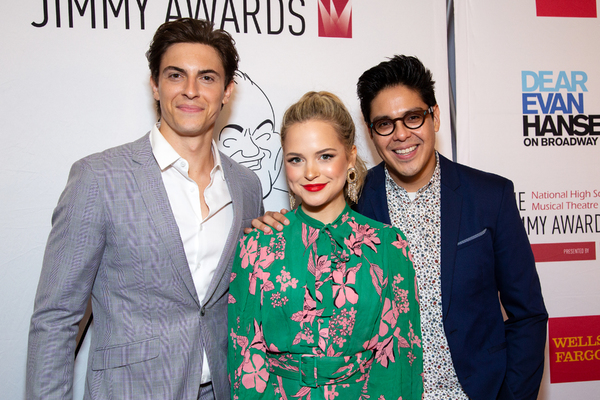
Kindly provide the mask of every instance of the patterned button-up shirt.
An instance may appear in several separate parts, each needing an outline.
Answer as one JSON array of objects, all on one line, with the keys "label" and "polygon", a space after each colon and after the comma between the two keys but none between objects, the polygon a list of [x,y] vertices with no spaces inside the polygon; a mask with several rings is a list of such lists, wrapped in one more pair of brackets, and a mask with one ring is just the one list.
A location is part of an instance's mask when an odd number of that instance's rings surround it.
[{"label": "patterned button-up shirt", "polygon": [[450,351],[442,323],[441,282],[441,198],[439,157],[436,152],[436,167],[429,183],[417,191],[416,195],[412,201],[407,191],[395,183],[386,167],[386,192],[389,212],[392,225],[401,229],[406,235],[410,245],[419,288],[424,365],[424,400],[453,399],[468,399],[458,380],[453,364]]}]

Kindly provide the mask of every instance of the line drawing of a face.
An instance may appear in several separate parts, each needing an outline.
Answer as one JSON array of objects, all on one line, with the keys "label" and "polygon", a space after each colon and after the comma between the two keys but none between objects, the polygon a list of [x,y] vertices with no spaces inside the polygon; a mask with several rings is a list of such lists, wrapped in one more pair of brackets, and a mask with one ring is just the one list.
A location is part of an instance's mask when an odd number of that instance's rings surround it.
[{"label": "line drawing of a face", "polygon": [[282,171],[282,152],[279,132],[275,132],[275,120],[274,111],[270,101],[262,89],[243,72],[235,72],[235,87],[228,110],[224,110],[223,120],[225,124],[218,134],[218,149],[240,164],[246,166],[257,174],[261,181],[264,199],[271,194],[274,184]]}]

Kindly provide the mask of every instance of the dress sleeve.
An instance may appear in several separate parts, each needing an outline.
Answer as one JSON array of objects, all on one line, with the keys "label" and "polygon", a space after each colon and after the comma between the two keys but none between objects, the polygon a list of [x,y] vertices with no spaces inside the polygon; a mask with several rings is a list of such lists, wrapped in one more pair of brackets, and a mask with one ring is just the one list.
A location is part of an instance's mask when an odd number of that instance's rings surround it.
[{"label": "dress sleeve", "polygon": [[260,234],[256,230],[242,238],[232,268],[228,309],[228,328],[229,332],[228,361],[228,370],[231,383],[231,399],[264,399],[269,376],[266,360],[266,348],[262,330],[261,307],[261,253],[258,241]]},{"label": "dress sleeve", "polygon": [[381,258],[387,279],[387,286],[383,292],[383,308],[381,316],[377,354],[370,373],[370,393],[382,393],[386,398],[409,400],[421,400],[423,389],[422,375],[423,371],[423,359],[421,343],[421,328],[416,277],[407,240],[401,230],[386,227],[381,254]]}]

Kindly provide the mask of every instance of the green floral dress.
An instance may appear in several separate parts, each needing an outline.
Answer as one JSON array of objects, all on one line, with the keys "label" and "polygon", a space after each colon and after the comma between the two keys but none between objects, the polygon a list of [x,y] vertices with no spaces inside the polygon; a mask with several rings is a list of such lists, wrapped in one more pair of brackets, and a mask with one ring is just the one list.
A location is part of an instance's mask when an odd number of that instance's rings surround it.
[{"label": "green floral dress", "polygon": [[268,236],[256,230],[242,239],[232,270],[228,312],[229,328],[228,366],[232,389],[232,399],[346,400],[361,399],[381,400],[422,399],[422,361],[421,336],[415,275],[406,239],[399,230],[362,216],[347,206],[335,222],[326,225],[306,215],[301,208],[287,214],[290,223],[282,232]]}]

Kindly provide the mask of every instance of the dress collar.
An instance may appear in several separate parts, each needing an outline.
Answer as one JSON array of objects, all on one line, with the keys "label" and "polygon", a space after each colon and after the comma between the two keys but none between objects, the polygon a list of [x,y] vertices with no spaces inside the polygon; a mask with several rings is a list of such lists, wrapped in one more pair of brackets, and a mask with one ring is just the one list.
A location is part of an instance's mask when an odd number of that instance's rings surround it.
[{"label": "dress collar", "polygon": [[295,210],[295,214],[299,221],[308,226],[308,230],[303,225],[303,240],[306,240],[305,247],[313,243],[321,242],[323,243],[327,242],[331,243],[331,251],[330,256],[332,261],[336,264],[344,263],[349,260],[349,254],[347,248],[352,239],[353,232],[357,226],[353,215],[354,211],[346,204],[344,208],[337,218],[331,223],[325,224],[307,215],[302,209],[301,205]]},{"label": "dress collar", "polygon": [[324,223],[307,215],[302,208],[302,205],[300,204],[295,211],[296,215],[300,221],[314,228],[321,229],[325,228],[334,229],[343,224],[349,217],[349,212],[352,210],[346,202],[344,209],[342,211],[334,221],[328,224],[324,224]]}]

